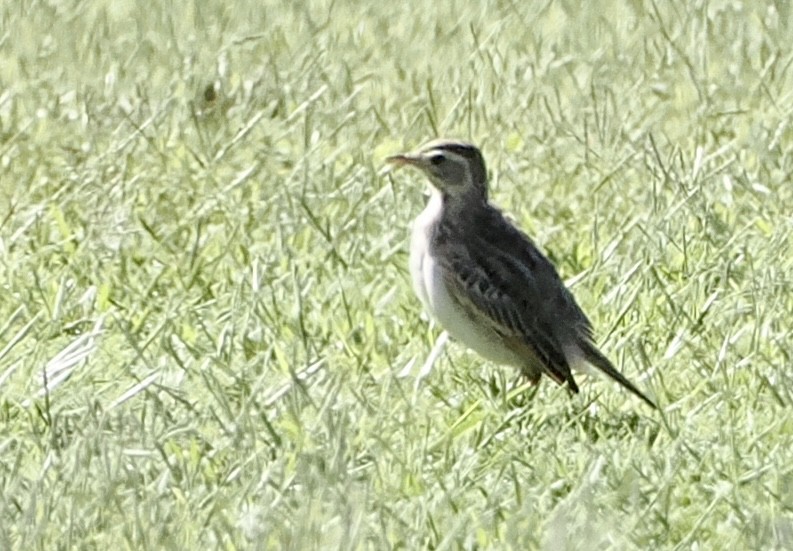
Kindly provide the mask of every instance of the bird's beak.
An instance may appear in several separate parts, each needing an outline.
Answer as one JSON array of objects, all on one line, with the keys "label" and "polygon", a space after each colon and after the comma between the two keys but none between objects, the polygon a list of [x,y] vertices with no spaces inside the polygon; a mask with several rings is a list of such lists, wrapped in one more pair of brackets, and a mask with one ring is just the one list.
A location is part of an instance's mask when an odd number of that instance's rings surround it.
[{"label": "bird's beak", "polygon": [[395,167],[399,167],[407,165],[418,165],[420,160],[419,156],[412,154],[398,154],[386,158],[386,162],[395,166]]}]

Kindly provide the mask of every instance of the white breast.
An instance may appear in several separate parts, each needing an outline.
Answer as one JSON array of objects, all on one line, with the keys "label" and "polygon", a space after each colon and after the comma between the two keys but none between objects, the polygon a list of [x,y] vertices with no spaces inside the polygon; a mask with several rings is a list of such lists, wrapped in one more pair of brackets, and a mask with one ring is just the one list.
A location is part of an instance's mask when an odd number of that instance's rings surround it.
[{"label": "white breast", "polygon": [[443,269],[430,253],[429,242],[430,231],[439,218],[442,205],[441,195],[434,191],[425,209],[415,220],[412,233],[410,253],[410,269],[414,289],[426,309],[453,338],[461,342],[485,358],[498,363],[505,364],[520,365],[522,360],[496,339],[495,335],[489,332],[487,328],[476,325],[457,304],[450,295],[445,283]]},{"label": "white breast", "polygon": [[416,293],[427,311],[431,312],[428,294],[424,277],[424,263],[429,251],[429,240],[432,227],[440,217],[442,206],[442,198],[439,192],[433,189],[431,197],[426,207],[413,223],[410,248],[410,269],[413,286]]}]

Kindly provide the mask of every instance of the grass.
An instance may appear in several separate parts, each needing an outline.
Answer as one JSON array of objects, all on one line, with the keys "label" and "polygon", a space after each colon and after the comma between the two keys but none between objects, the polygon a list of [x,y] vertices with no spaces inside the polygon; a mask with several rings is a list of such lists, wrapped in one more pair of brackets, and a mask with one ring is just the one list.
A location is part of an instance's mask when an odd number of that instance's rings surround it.
[{"label": "grass", "polygon": [[[4,2],[0,7],[0,513],[0,547],[7,549],[253,549],[372,548],[656,549],[787,548],[793,547],[792,280],[793,63],[790,8],[783,2],[567,2],[448,4],[418,0],[388,7],[344,1],[175,3],[168,8],[104,1]],[[606,380],[585,380],[576,398],[547,381],[534,394],[516,384],[513,371],[483,362],[457,344],[447,346],[426,378],[418,375],[440,331],[428,326],[406,276],[407,223],[422,209],[422,183],[411,173],[382,174],[383,158],[437,135],[466,137],[481,145],[490,166],[494,199],[530,232],[559,267],[597,327],[604,350],[663,406],[656,414]]]}]

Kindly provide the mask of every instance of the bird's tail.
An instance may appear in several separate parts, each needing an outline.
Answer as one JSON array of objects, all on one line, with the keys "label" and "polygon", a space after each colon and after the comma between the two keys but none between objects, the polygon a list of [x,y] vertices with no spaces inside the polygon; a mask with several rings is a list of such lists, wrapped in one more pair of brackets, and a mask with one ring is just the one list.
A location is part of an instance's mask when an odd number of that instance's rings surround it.
[{"label": "bird's tail", "polygon": [[618,371],[607,357],[601,353],[599,349],[591,342],[587,339],[580,339],[579,346],[584,360],[596,367],[625,388],[638,397],[655,410],[659,407],[623,375]]}]

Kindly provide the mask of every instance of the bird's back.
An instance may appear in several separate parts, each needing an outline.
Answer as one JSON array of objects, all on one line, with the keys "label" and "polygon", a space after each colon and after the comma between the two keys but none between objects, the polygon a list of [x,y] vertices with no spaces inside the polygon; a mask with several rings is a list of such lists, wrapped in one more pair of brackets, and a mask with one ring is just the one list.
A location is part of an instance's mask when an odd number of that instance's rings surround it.
[{"label": "bird's back", "polygon": [[487,278],[500,292],[509,297],[524,314],[545,325],[562,341],[591,336],[591,323],[566,287],[554,266],[539,250],[530,238],[506,219],[497,208],[485,202],[480,208],[467,210],[464,216],[443,216],[431,245],[440,248],[454,244],[465,247],[465,252],[476,264],[490,268]]}]

